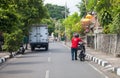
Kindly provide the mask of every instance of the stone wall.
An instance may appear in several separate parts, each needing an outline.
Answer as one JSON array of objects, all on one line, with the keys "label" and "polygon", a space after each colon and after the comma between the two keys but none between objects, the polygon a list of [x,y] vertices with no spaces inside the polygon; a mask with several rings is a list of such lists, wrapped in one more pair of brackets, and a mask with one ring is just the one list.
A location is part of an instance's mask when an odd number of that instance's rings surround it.
[{"label": "stone wall", "polygon": [[116,43],[117,44],[116,47],[116,53],[120,54],[120,35],[118,35]]},{"label": "stone wall", "polygon": [[95,34],[93,35],[87,35],[87,43],[88,47],[90,47],[103,52],[113,54],[113,55],[120,54],[120,35],[113,34],[109,35],[105,34]]}]

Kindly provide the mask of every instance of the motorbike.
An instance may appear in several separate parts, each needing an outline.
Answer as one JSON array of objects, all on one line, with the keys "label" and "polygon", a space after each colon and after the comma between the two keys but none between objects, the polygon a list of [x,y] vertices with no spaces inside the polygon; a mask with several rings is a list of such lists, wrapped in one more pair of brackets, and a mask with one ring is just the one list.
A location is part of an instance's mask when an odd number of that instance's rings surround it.
[{"label": "motorbike", "polygon": [[81,61],[85,61],[85,55],[86,57],[85,50],[85,46],[83,42],[80,42],[78,45],[78,49],[79,55],[78,56],[80,60]]},{"label": "motorbike", "polygon": [[24,54],[25,50],[25,49],[22,43],[21,43],[20,47],[17,53],[18,54]]}]

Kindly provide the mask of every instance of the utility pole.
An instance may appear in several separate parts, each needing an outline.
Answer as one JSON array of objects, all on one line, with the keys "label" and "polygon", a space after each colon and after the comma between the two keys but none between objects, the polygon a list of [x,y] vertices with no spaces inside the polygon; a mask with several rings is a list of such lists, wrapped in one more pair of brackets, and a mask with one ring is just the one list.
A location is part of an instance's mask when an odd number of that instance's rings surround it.
[{"label": "utility pole", "polygon": [[67,16],[67,9],[66,11],[67,7],[67,2],[65,2],[65,19]]},{"label": "utility pole", "polygon": [[[67,7],[67,2],[65,2],[65,20],[67,16],[67,9],[66,11]],[[66,44],[67,39],[66,34],[66,26],[65,28],[65,46]]]}]

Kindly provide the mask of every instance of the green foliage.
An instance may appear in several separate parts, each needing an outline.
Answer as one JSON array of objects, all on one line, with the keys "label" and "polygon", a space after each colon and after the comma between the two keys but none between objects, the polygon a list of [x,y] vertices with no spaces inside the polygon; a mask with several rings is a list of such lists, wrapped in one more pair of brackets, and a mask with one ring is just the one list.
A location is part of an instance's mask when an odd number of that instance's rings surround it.
[{"label": "green foliage", "polygon": [[100,12],[104,10],[105,11],[109,11],[110,10],[112,6],[110,0],[100,0],[98,1],[97,2],[97,6],[96,4],[95,10],[98,12]]},{"label": "green foliage", "polygon": [[[86,12],[92,12],[93,11],[97,12],[97,16],[99,20],[100,24],[103,28],[103,33],[108,34],[111,32],[112,33],[117,33],[118,34],[120,30],[119,29],[119,21],[115,19],[117,19],[116,15],[120,12],[120,0],[82,0],[81,4],[80,2],[78,8],[80,9],[80,13],[81,15],[80,16],[84,17],[85,14],[86,16]],[[119,15],[118,16],[119,18]]]},{"label": "green foliage", "polygon": [[[101,21],[101,25],[104,27],[104,31],[103,32],[107,34],[109,34],[111,31],[111,33],[115,33],[118,34],[120,30],[119,29],[119,22],[116,21],[119,21],[115,19],[117,19],[116,15],[120,12],[120,8],[119,3],[120,5],[120,0],[102,0],[98,1],[98,2],[95,9],[97,12],[99,16],[97,17],[101,18],[100,21]],[[119,15],[118,16],[119,18]]]},{"label": "green foliage", "polygon": [[16,29],[16,26],[17,28],[19,23],[20,25],[19,21],[20,22],[19,20],[18,13],[16,13],[15,9],[16,7],[13,1],[14,0],[7,1],[1,0],[0,3],[1,3],[0,8],[0,31],[4,32],[11,33],[11,30]]},{"label": "green foliage", "polygon": [[14,12],[7,11],[3,10],[1,11],[0,9],[0,30],[4,32],[11,33],[11,32],[14,28],[15,30],[17,26],[18,28],[19,23],[20,25],[17,14]]},{"label": "green foliage", "polygon": [[97,0],[87,0],[86,2],[86,6],[87,12],[92,12],[94,9],[97,3]]},{"label": "green foliage", "polygon": [[63,22],[64,25],[66,29],[66,34],[69,38],[70,39],[75,31],[76,32],[77,32],[81,34],[81,33],[83,30],[83,29],[80,23],[80,15],[79,17],[78,13],[74,13],[73,15],[69,16],[68,15],[68,19],[67,17]]},{"label": "green foliage", "polygon": [[44,18],[48,18],[48,16],[49,18],[47,9],[43,4],[43,0],[0,0],[0,31],[4,32],[5,34],[5,42],[4,49],[10,52],[17,50],[20,44],[22,39],[22,35],[24,35],[28,34],[28,31],[30,24],[36,23],[40,23],[40,21]]},{"label": "green foliage", "polygon": [[112,17],[110,13],[106,11],[104,11],[101,17],[101,24],[103,27],[107,25],[110,25],[108,24],[112,22]]},{"label": "green foliage", "polygon": [[[0,18],[1,28],[0,30],[5,32],[9,33],[16,27],[18,27],[22,29],[27,31],[27,28],[28,30],[30,24],[33,23],[40,22],[40,20],[46,17],[48,17],[48,13],[47,8],[43,5],[43,1],[41,0],[11,0],[7,1],[5,0],[1,0],[0,3],[1,3],[0,8]],[[23,27],[24,24],[24,29]]]},{"label": "green foliage", "polygon": [[75,30],[72,32],[76,32],[80,34],[81,35],[85,35],[84,32],[85,31],[82,25],[81,26],[81,22],[79,22],[75,24],[73,29]]},{"label": "green foliage", "polygon": [[[49,4],[44,5],[46,6],[49,12],[51,18],[57,19],[56,20],[65,18],[65,6],[61,6]],[[67,7],[66,10],[68,16],[69,11]]]},{"label": "green foliage", "polygon": [[78,7],[80,12],[80,16],[81,18],[85,16],[87,13],[86,6],[85,8],[85,3],[83,1],[76,6]]},{"label": "green foliage", "polygon": [[53,19],[43,19],[42,18],[41,23],[49,25],[48,26],[48,30],[50,36],[53,31],[54,33],[55,28],[55,24]]},{"label": "green foliage", "polygon": [[49,17],[47,9],[43,4],[43,1],[41,0],[19,0],[17,1],[15,0],[15,4],[17,5],[16,11],[21,15],[21,21],[23,22],[24,28],[23,30],[25,30],[24,33],[27,34],[28,34],[28,33],[29,29],[28,31],[30,25],[34,23],[40,23],[40,21],[44,18],[48,18]]},{"label": "green foliage", "polygon": [[119,13],[113,18],[113,22],[109,25],[110,31],[111,33],[118,34],[120,35],[120,13]]},{"label": "green foliage", "polygon": [[[100,20],[100,22],[103,27],[106,26],[110,23],[112,22],[112,10],[111,12],[112,5],[110,0],[99,0],[99,2],[98,0],[94,10],[97,11],[98,17]],[[107,27],[105,27],[105,28],[106,28]]]},{"label": "green foliage", "polygon": [[20,30],[16,30],[16,31],[10,34],[6,33],[4,35],[5,39],[4,50],[9,51],[7,52],[12,52],[17,51],[23,39],[22,31]]},{"label": "green foliage", "polygon": [[107,26],[105,26],[103,30],[104,35],[105,34],[109,34],[110,32],[110,28]]},{"label": "green foliage", "polygon": [[26,16],[24,17],[30,21],[34,21],[35,20],[36,22],[36,18],[39,19],[37,18],[41,19],[47,16],[47,8],[43,5],[43,1],[41,0],[21,0],[17,1],[15,0],[15,2],[17,5],[17,12],[18,12],[24,16]]},{"label": "green foliage", "polygon": [[113,16],[116,16],[120,11],[120,0],[111,0],[112,6]]}]

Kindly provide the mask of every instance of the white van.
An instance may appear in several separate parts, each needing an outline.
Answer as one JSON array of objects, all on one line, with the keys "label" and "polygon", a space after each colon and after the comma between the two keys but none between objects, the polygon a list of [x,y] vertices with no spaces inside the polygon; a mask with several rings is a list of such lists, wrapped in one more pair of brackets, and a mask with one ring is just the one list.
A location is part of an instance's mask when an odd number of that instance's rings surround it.
[{"label": "white van", "polygon": [[49,42],[48,35],[49,37],[48,30],[48,26],[43,24],[38,25],[40,24],[38,24],[34,24],[36,25],[32,25],[29,32],[29,41],[31,48],[32,51],[36,49],[34,48],[45,48],[45,50],[48,50]]}]

